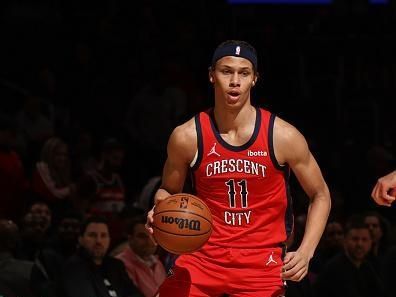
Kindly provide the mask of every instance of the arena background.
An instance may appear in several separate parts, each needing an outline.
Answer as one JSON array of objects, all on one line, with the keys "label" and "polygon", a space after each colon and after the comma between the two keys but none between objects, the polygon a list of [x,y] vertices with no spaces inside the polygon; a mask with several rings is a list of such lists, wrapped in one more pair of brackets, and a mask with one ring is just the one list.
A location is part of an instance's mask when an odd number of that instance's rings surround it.
[{"label": "arena background", "polygon": [[[199,0],[195,1],[55,0],[5,0],[0,2],[1,14],[0,80],[1,112],[15,118],[31,96],[39,98],[40,111],[50,118],[55,127],[54,134],[73,144],[80,135],[86,133],[92,137],[94,151],[107,137],[116,137],[127,145],[126,161],[121,173],[128,191],[128,200],[134,202],[149,178],[160,174],[165,153],[166,140],[172,128],[212,104],[212,91],[207,79],[207,70],[212,52],[218,43],[226,39],[245,39],[258,49],[260,80],[254,91],[254,104],[268,108],[298,127],[306,136],[333,193],[333,212],[347,214],[376,208],[394,223],[395,218],[393,210],[376,207],[370,198],[370,190],[377,178],[395,168],[396,111],[395,1],[372,1],[381,3],[374,4],[363,0],[335,0],[328,4],[232,4],[225,1]],[[22,158],[28,177],[37,159],[42,142],[28,142],[16,147]],[[296,212],[303,211],[306,205],[301,189],[293,182]]]}]

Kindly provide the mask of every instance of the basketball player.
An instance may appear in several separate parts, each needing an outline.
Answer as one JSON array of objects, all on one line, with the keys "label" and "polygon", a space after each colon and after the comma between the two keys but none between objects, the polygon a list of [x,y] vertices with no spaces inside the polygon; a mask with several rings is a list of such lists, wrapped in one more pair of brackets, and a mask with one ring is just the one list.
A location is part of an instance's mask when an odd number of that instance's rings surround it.
[{"label": "basketball player", "polygon": [[[229,40],[219,45],[214,53],[209,71],[209,80],[213,84],[215,101],[214,108],[202,112],[182,125],[175,128],[170,137],[167,150],[168,156],[164,166],[162,184],[154,197],[157,202],[182,191],[187,172],[191,170],[196,195],[207,203],[213,215],[213,232],[207,244],[195,253],[181,255],[176,261],[169,276],[160,288],[159,297],[210,296],[246,296],[269,297],[284,296],[284,280],[300,281],[307,273],[309,264],[326,224],[330,208],[330,194],[317,163],[308,148],[306,140],[295,127],[265,110],[252,106],[250,93],[258,79],[256,50],[249,44],[243,41]],[[288,186],[288,179],[291,168],[310,199],[305,234],[300,247],[282,257],[283,245],[292,231],[293,223],[291,199]],[[147,227],[152,233],[153,210],[148,213]]]},{"label": "basketball player", "polygon": [[396,191],[395,189],[392,195],[390,192],[392,188],[396,188],[396,170],[392,172],[378,179],[378,180],[372,191],[371,195],[374,200],[377,204],[387,206],[391,206],[393,202],[396,199],[395,194],[396,196]]}]

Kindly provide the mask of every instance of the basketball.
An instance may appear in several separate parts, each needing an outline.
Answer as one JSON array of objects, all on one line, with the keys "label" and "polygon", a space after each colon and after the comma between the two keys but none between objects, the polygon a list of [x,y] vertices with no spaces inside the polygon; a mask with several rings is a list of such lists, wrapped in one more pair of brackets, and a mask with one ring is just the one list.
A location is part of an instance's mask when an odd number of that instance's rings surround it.
[{"label": "basketball", "polygon": [[194,252],[203,246],[208,240],[212,232],[212,216],[209,208],[201,199],[193,195],[185,193],[180,193],[169,196],[164,200],[159,202],[154,209],[153,219],[153,234],[156,241],[160,246],[169,252],[176,254],[180,254]]}]

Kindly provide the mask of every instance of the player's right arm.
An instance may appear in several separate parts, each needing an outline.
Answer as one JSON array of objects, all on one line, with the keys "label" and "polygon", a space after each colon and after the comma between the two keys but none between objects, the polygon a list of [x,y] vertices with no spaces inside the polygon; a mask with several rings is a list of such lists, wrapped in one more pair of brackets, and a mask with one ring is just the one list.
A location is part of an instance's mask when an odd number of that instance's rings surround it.
[{"label": "player's right arm", "polygon": [[387,206],[391,206],[396,197],[392,194],[389,192],[393,189],[391,188],[396,188],[396,170],[392,172],[378,179],[378,180],[372,191],[371,195],[374,200],[377,204]]},{"label": "player's right arm", "polygon": [[194,119],[192,119],[182,125],[175,128],[169,139],[167,147],[167,159],[163,168],[162,181],[160,188],[157,191],[154,198],[155,203],[153,208],[148,212],[147,219],[147,228],[152,235],[153,231],[151,225],[153,221],[153,214],[155,206],[159,201],[163,200],[172,194],[180,193],[183,189],[189,167],[194,157],[197,150],[197,139]]}]

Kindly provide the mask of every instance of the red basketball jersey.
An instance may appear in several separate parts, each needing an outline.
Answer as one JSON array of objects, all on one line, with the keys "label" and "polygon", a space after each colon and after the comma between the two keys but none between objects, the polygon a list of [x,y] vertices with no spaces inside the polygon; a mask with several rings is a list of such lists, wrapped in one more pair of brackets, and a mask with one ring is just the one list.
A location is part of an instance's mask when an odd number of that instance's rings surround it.
[{"label": "red basketball jersey", "polygon": [[276,160],[273,147],[273,129],[275,116],[266,110],[256,108],[256,118],[254,131],[250,139],[243,146],[234,146],[227,143],[219,133],[213,115],[213,110],[202,112],[194,117],[198,139],[198,151],[196,160],[192,168],[193,184],[197,196],[204,200],[212,211],[213,219],[213,230],[209,243],[221,246],[240,248],[262,247],[277,246],[285,241],[293,229],[293,218],[291,200],[289,193],[288,180],[290,171],[288,166],[280,166]]}]

